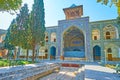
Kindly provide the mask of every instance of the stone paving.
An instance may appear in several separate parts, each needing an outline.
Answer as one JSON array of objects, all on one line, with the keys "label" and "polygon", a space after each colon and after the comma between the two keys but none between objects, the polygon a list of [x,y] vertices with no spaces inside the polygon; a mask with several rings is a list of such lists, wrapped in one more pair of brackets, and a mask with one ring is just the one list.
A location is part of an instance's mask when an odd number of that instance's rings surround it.
[{"label": "stone paving", "polygon": [[120,80],[120,74],[117,74],[115,70],[105,67],[101,66],[97,64],[86,64],[85,67],[85,80]]},{"label": "stone paving", "polygon": [[74,71],[77,71],[79,69],[77,68],[72,68],[68,67],[70,68],[62,67],[60,71],[55,73],[53,73],[49,75],[39,79],[40,80],[75,80],[76,74],[75,76]]},{"label": "stone paving", "polygon": [[[98,63],[91,63],[91,62],[79,62],[78,60],[77,62],[71,62],[70,60],[69,63],[79,63],[79,64],[85,64],[85,80],[120,80],[120,74],[117,74],[116,71],[114,69],[110,69],[110,68],[104,67],[98,64]],[[3,71],[4,73],[7,72],[9,70],[9,71],[14,71],[15,70],[15,67],[12,67],[13,69],[10,69],[8,67],[7,68],[5,67],[5,68],[0,68],[0,72],[2,73]],[[67,77],[70,78],[69,80],[71,79],[72,80],[72,79],[75,80],[74,76],[73,78]],[[18,69],[18,70],[21,69],[21,67],[16,68],[16,69]],[[68,61],[61,61],[61,62],[66,62],[67,63]],[[66,77],[63,80],[67,79],[68,80]],[[46,79],[46,80],[50,80],[50,79]],[[55,73],[52,74],[55,75]],[[56,62],[58,62],[57,60]],[[70,74],[72,74],[71,72]],[[51,80],[53,80],[52,78]],[[79,80],[78,78],[77,80]],[[69,72],[69,71],[66,71]],[[63,73],[65,74],[64,72]],[[53,77],[50,77],[53,78]],[[42,79],[45,80],[45,79]],[[55,61],[54,61],[55,62]],[[31,65],[32,66],[32,65]],[[69,73],[68,74],[69,74]],[[59,75],[59,74],[58,74]],[[73,74],[74,75],[74,74]]]},{"label": "stone paving", "polygon": [[44,74],[42,73],[46,72],[50,70],[53,70],[60,67],[59,64],[49,63],[40,63],[36,64],[32,64],[21,66],[7,67],[0,68],[0,80],[25,80],[23,79],[28,80],[28,79],[26,79],[30,77],[34,79],[29,79],[30,80],[34,80],[40,77],[36,75],[40,74]]},{"label": "stone paving", "polygon": [[[61,61],[64,62],[68,63],[66,62],[73,63],[85,64],[85,80],[120,80],[120,72],[118,75],[114,69],[111,69],[100,65],[96,62],[86,62],[80,61],[82,62],[78,61]],[[57,60],[56,62],[58,62]]]}]

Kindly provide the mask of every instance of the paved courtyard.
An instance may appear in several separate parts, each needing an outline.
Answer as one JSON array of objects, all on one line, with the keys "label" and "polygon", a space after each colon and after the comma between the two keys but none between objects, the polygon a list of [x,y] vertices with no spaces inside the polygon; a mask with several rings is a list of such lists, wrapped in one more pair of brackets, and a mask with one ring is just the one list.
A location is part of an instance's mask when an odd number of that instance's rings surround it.
[{"label": "paved courtyard", "polygon": [[62,67],[60,71],[55,73],[53,73],[49,75],[42,78],[39,79],[41,80],[75,80],[76,74],[75,76],[74,71],[77,71],[78,68],[68,68]]},{"label": "paved courtyard", "polygon": [[[49,63],[53,62],[51,63],[57,62],[72,63],[86,64],[85,65],[85,80],[120,80],[120,72],[118,75],[114,69],[112,69],[102,66],[97,63],[82,62],[78,62],[66,61],[50,61],[47,63],[51,62]],[[56,76],[60,76],[62,77],[61,78],[61,79],[58,79],[59,80],[76,80],[75,75],[76,74],[71,73],[75,70],[76,72],[76,69],[65,69],[63,68],[60,73],[56,74],[58,73],[54,73],[50,75],[46,76],[46,78],[39,79],[42,80],[53,80],[53,78],[55,78],[55,77],[52,77],[50,76],[55,76],[58,75]],[[0,72],[3,72],[7,70],[7,68],[0,68]],[[57,79],[58,78],[59,78],[60,78],[60,77],[58,77],[56,77],[56,78],[56,79],[57,80]],[[15,68],[14,66],[13,68]]]},{"label": "paved courtyard", "polygon": [[115,71],[115,70],[105,67],[101,66],[97,64],[86,64],[85,67],[85,80],[120,80],[120,74],[116,74]]},{"label": "paved courtyard", "polygon": [[[87,62],[68,62],[70,63],[74,63],[85,64],[85,80],[120,80],[120,74],[117,74],[115,70],[113,69],[108,68],[100,65],[98,63],[92,62],[94,63],[90,62],[91,63]],[[67,62],[69,61],[65,61],[63,62]],[[48,78],[48,80],[49,80],[49,79]],[[73,80],[74,80],[74,79],[73,78]]]}]

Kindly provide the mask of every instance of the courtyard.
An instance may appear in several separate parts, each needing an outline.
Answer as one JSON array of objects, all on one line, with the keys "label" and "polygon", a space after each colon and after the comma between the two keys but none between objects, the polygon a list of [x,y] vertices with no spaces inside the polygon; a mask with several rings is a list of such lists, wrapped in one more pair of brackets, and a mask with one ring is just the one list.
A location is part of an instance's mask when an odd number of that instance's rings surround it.
[{"label": "courtyard", "polygon": [[[76,67],[61,67],[61,69],[57,68],[56,69],[56,70],[51,72],[51,71],[55,66],[58,67],[58,64],[56,66],[55,63],[58,63],[58,62],[58,61],[51,61],[47,62],[45,61],[43,62],[39,62],[41,63],[34,65],[36,64],[32,64],[23,66],[10,67],[6,67],[0,68],[0,80],[10,80],[9,78],[12,78],[12,80],[35,80],[35,77],[30,77],[38,73],[43,72],[45,68],[46,71],[45,65],[49,65],[47,66],[47,70],[50,70],[46,72],[48,73],[46,74],[47,73],[42,73],[46,75],[40,77],[41,78],[37,78],[37,80],[119,80],[120,78],[120,74],[118,73],[113,69],[106,67],[102,66],[99,64],[95,62],[83,62],[73,61],[75,62],[71,61],[60,61],[59,60],[59,64],[61,63],[68,64],[82,64],[86,65],[82,68],[80,68],[82,71],[79,70],[80,72],[78,77],[78,70],[77,72],[78,68]],[[9,74],[7,73],[3,75],[2,74],[2,73],[9,72],[9,71],[13,73],[17,73],[14,75],[11,75],[11,77],[9,77]],[[34,69],[32,72],[32,67],[34,67]],[[18,72],[14,72],[17,70],[19,70]],[[39,69],[39,65],[41,66]],[[24,72],[20,72],[22,71],[24,70]],[[29,74],[27,73],[28,71],[29,73]],[[4,76],[7,75],[7,77]],[[42,69],[43,68],[44,66],[44,69]],[[27,75],[24,75],[25,74]]]},{"label": "courtyard", "polygon": [[[61,0],[32,0],[2,0],[0,3],[0,18],[0,76],[0,80],[120,80],[120,73],[115,69],[116,64],[120,64],[120,0],[98,0],[94,1],[76,0],[67,1]],[[108,9],[108,3],[112,7]],[[104,6],[100,4],[106,5]]]}]

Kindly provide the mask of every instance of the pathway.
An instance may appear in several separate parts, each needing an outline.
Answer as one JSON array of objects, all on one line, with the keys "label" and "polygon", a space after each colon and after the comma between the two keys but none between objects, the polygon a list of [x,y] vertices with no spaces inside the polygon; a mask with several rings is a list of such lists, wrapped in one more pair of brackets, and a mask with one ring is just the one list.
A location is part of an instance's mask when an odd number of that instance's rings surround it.
[{"label": "pathway", "polygon": [[116,71],[112,69],[105,67],[95,64],[86,64],[85,67],[85,80],[120,80],[120,74],[115,73]]}]

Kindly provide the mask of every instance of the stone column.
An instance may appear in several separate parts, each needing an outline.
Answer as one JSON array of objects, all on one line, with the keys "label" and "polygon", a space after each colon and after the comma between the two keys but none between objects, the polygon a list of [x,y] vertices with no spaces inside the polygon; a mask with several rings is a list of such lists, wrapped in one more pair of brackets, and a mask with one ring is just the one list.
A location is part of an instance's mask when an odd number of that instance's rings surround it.
[{"label": "stone column", "polygon": [[119,48],[119,59],[120,57],[120,46]]},{"label": "stone column", "polygon": [[105,25],[100,25],[101,29],[100,27],[100,39],[101,43],[100,41],[101,45],[101,63],[104,64],[106,63],[106,54],[105,56],[106,52],[105,54],[106,49],[105,51],[104,40],[103,27]]}]

